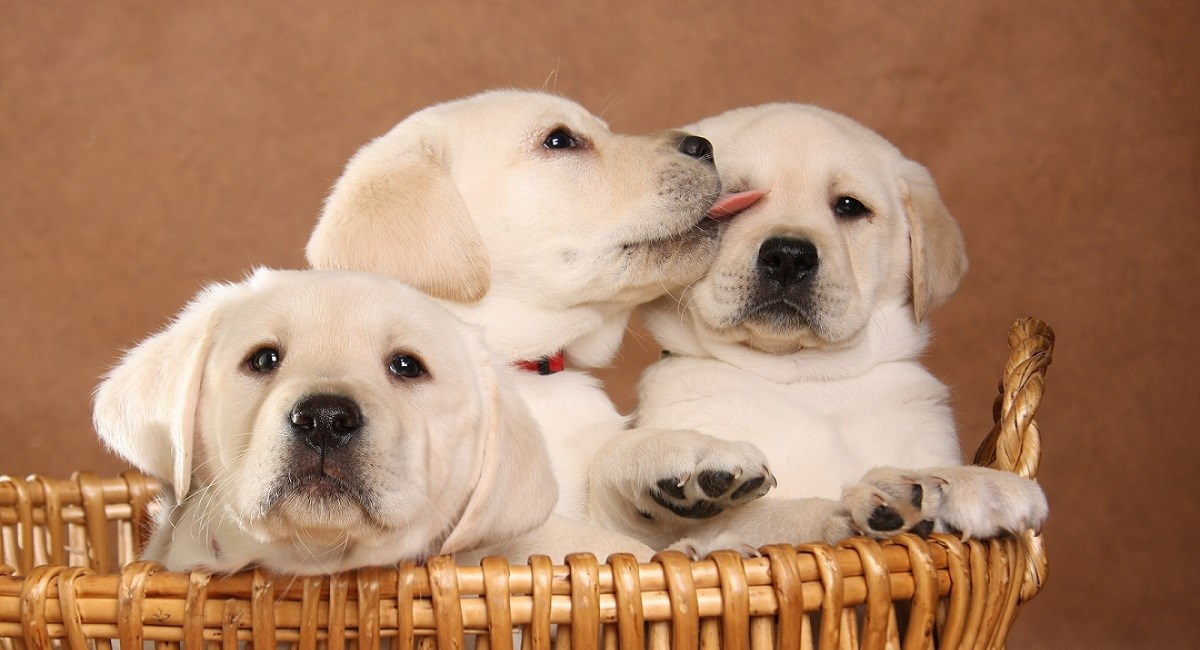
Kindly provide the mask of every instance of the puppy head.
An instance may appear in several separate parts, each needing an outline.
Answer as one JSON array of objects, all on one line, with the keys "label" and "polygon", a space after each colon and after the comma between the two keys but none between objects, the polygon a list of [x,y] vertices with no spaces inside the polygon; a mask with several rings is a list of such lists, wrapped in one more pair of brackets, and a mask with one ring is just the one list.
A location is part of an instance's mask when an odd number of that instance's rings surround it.
[{"label": "puppy head", "polygon": [[875,133],[844,116],[810,106],[778,104],[735,110],[689,128],[714,142],[719,170],[727,189],[767,188],[771,193],[726,227],[717,256],[706,276],[688,289],[682,299],[692,326],[703,335],[773,353],[787,352],[804,348],[835,349],[855,344],[877,306],[887,301],[910,301],[917,321],[955,292],[967,267],[961,232],[941,201],[929,173]]},{"label": "puppy head", "polygon": [[[382,276],[343,272],[259,270],[246,282],[206,288],[169,327],[131,350],[97,389],[94,419],[100,437],[134,464],[170,484],[180,502],[192,495],[212,516],[229,516],[260,542],[288,541],[299,535],[310,542],[393,547],[396,559],[439,550],[443,539],[463,548],[518,534],[535,526],[550,513],[556,492],[542,443],[530,415],[499,379],[478,335],[420,292]],[[520,507],[497,507],[502,500]],[[511,469],[521,458],[521,471]]]},{"label": "puppy head", "polygon": [[495,91],[421,110],[355,154],[334,187],[306,250],[313,267],[359,269],[391,274],[441,299],[470,304],[489,294],[549,309],[595,302],[635,305],[700,276],[716,249],[717,222],[705,215],[721,189],[707,142],[676,131],[635,137],[612,133],[604,122],[572,101],[539,92]]}]

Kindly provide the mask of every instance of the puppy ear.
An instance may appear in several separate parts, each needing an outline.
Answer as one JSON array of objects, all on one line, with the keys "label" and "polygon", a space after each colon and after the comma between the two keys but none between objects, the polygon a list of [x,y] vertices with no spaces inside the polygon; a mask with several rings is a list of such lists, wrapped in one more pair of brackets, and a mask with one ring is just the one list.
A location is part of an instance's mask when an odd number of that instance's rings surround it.
[{"label": "puppy ear", "polygon": [[931,176],[926,168],[915,162],[906,160],[903,164],[902,179],[905,207],[910,227],[912,301],[915,317],[918,322],[924,320],[932,310],[945,302],[958,288],[968,268],[964,242],[960,229],[941,199]]},{"label": "puppy ear", "polygon": [[441,554],[452,554],[508,540],[534,529],[548,518],[557,500],[557,484],[550,468],[551,464],[537,424],[520,398],[503,375],[509,368],[497,369],[489,363],[482,370],[489,408],[486,418],[487,433],[483,447],[480,477],[461,517],[442,545]]},{"label": "puppy ear", "polygon": [[206,289],[188,304],[165,330],[147,339],[125,354],[117,366],[110,371],[95,392],[93,419],[98,434],[108,446],[140,469],[163,480],[173,488],[176,499],[182,501],[190,487],[194,430],[202,375],[211,345],[211,330],[214,311],[239,285],[213,285]]},{"label": "puppy ear", "polygon": [[336,183],[305,251],[312,267],[367,271],[390,275],[436,297],[457,302],[479,301],[490,288],[490,267],[483,241],[446,167],[436,136],[442,124],[426,115],[410,117],[388,133],[367,144],[351,158],[341,178]]}]

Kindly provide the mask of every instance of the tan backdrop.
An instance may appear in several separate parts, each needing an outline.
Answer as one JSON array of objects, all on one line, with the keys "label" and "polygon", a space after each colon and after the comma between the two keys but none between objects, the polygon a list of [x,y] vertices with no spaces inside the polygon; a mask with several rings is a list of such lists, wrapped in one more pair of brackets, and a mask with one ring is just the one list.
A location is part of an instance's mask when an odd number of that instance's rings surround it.
[{"label": "tan backdrop", "polygon": [[[1047,533],[1052,572],[1047,588],[1018,618],[1012,647],[1193,647],[1200,642],[1196,557],[1198,458],[1197,326],[1200,169],[1198,5],[1193,2],[935,2],[630,3],[556,2],[536,9],[403,3],[220,8],[204,3],[160,3],[122,9],[108,3],[2,3],[0,20],[0,473],[66,475],[77,468],[112,473],[123,467],[95,443],[89,425],[89,391],[121,350],[160,326],[205,282],[238,277],[253,265],[297,266],[323,196],[355,148],[423,105],[498,86],[550,87],[604,114],[617,130],[640,132],[678,125],[739,105],[781,100],[819,103],[870,124],[931,168],[968,241],[973,267],[959,295],[937,314],[930,365],[953,386],[964,447],[973,450],[987,429],[1009,321],[1022,314],[1038,315],[1058,328],[1059,347],[1041,420],[1045,442],[1041,476],[1053,506]],[[616,369],[604,375],[619,403],[628,409],[635,373],[657,353],[652,344],[631,336]]]}]

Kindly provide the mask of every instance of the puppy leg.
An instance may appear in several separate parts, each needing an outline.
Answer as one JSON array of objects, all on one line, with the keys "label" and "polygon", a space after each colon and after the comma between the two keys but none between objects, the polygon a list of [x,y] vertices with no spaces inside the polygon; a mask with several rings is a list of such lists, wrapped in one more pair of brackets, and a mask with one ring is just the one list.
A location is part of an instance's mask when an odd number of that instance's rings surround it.
[{"label": "puppy leg", "polygon": [[589,511],[593,519],[633,535],[654,547],[685,534],[697,521],[710,519],[728,509],[756,500],[777,484],[768,467],[766,457],[757,447],[749,443],[725,440],[693,431],[650,429],[634,429],[622,433],[607,443],[597,454],[589,470]]},{"label": "puppy leg", "polygon": [[781,543],[798,544],[813,542],[833,543],[851,535],[850,521],[838,501],[829,499],[807,498],[803,499],[762,499],[730,510],[694,528],[689,536],[675,542],[670,548],[681,551],[696,559],[703,558],[716,549],[733,549],[745,556],[759,555],[757,549],[764,545]]},{"label": "puppy leg", "polygon": [[961,532],[963,538],[972,537],[986,538],[1016,533],[1029,529],[1040,530],[1048,514],[1048,503],[1043,490],[1036,482],[1009,472],[974,466],[961,466],[929,469],[929,473],[944,482],[938,522],[948,530]]},{"label": "puppy leg", "polygon": [[989,538],[1041,526],[1047,516],[1048,508],[1045,495],[1037,483],[1008,472],[972,466],[908,470],[886,467],[873,469],[857,484],[847,487],[843,494],[843,504],[855,531],[881,539],[910,531],[924,536],[934,530],[960,532],[964,539],[970,537]]}]

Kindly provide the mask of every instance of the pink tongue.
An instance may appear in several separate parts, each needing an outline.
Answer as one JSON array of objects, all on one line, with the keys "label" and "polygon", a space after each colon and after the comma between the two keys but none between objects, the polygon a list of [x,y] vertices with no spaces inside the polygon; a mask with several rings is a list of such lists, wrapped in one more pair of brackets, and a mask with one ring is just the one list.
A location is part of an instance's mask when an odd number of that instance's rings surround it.
[{"label": "pink tongue", "polygon": [[731,217],[750,207],[768,193],[768,190],[750,190],[731,194],[722,194],[708,211],[708,216],[718,219]]}]

